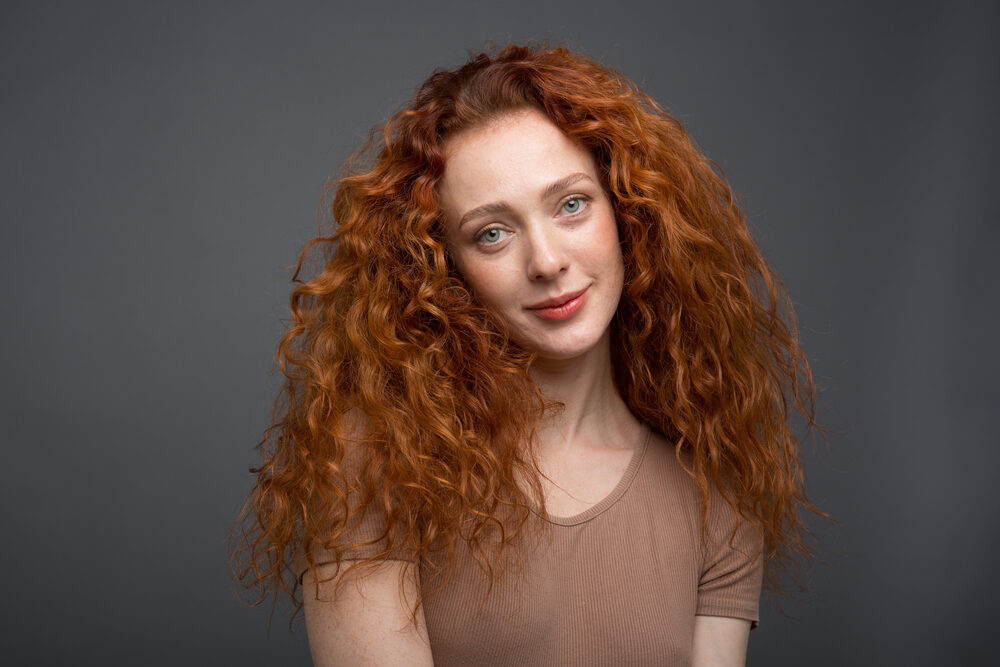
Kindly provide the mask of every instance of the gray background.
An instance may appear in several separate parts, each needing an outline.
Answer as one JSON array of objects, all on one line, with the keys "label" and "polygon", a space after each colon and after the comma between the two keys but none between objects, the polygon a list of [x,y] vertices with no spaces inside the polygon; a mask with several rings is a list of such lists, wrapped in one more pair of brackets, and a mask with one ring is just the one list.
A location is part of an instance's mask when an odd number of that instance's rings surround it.
[{"label": "gray background", "polygon": [[752,665],[907,665],[984,664],[994,627],[998,552],[997,438],[998,136],[1000,61],[998,3],[517,2],[471,2],[357,3],[90,4],[9,3],[0,7],[0,213],[3,223],[3,459],[0,474],[3,593],[0,645],[6,664],[308,664],[302,622],[289,634],[286,612],[244,608],[227,574],[226,536],[252,480],[247,472],[279,384],[272,357],[286,311],[291,266],[316,228],[322,186],[373,125],[386,119],[434,67],[455,65],[484,44],[534,37],[560,41],[624,71],[675,113],[743,195],[754,231],[797,302],[806,346],[821,385],[821,420],[836,431],[827,449],[806,449],[807,484],[814,499],[841,522],[815,524],[828,565],[813,568],[811,599],[787,606],[788,618],[767,607],[749,645]]}]

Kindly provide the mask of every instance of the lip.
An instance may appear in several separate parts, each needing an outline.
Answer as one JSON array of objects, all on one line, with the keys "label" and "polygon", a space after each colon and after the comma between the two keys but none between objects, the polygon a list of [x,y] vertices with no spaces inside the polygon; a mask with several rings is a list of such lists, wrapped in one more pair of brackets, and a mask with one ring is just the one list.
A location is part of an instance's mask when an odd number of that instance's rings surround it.
[{"label": "lip", "polygon": [[527,309],[542,319],[553,321],[565,320],[573,316],[584,304],[588,287],[582,290],[544,301]]},{"label": "lip", "polygon": [[548,309],[561,306],[577,298],[587,291],[589,287],[575,292],[565,294],[561,296],[549,299],[527,307],[530,310],[535,310]]}]

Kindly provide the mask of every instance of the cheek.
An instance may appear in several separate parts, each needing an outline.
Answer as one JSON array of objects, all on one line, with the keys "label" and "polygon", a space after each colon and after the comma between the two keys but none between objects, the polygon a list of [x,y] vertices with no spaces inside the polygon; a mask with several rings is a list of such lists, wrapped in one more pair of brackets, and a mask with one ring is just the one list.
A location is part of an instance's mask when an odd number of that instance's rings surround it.
[{"label": "cheek", "polygon": [[613,251],[608,256],[604,264],[608,266],[613,277],[612,284],[616,290],[620,293],[624,285],[624,267],[623,258],[619,247],[616,242],[612,247]]},{"label": "cheek", "polygon": [[613,213],[609,207],[599,233],[596,237],[596,242],[593,247],[599,253],[594,259],[605,267],[610,268],[616,273],[620,275],[624,274],[623,260],[618,232],[617,224]]},{"label": "cheek", "polygon": [[458,260],[456,265],[467,287],[483,305],[497,310],[503,307],[504,296],[511,297],[513,286],[509,284],[502,268],[482,261],[466,261]]}]

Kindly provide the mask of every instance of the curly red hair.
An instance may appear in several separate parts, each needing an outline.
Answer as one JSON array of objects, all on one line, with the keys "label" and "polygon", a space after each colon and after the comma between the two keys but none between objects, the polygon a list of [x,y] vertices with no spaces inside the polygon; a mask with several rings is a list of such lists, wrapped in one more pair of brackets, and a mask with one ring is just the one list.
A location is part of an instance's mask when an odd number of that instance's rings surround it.
[{"label": "curly red hair", "polygon": [[[520,534],[541,487],[526,444],[549,408],[526,371],[533,357],[510,340],[501,322],[477,302],[448,258],[436,188],[445,166],[443,143],[456,133],[514,110],[535,107],[594,156],[616,214],[626,270],[624,291],[611,329],[614,381],[631,411],[675,443],[678,457],[701,491],[703,527],[711,488],[763,534],[766,589],[775,590],[795,556],[810,556],[801,509],[827,517],[805,497],[798,440],[788,422],[794,410],[815,427],[812,380],[786,291],[752,239],[731,189],[714,164],[698,151],[678,121],[622,74],[562,48],[510,46],[493,55],[479,53],[455,71],[435,71],[409,102],[350,161],[332,199],[336,233],[312,240],[300,255],[290,307],[294,321],[277,348],[286,383],[260,448],[264,460],[243,514],[240,579],[264,593],[285,591],[296,599],[295,555],[302,552],[318,581],[313,547],[327,548],[339,563],[350,531],[365,511],[378,511],[387,521],[374,563],[404,544],[420,559],[439,552],[450,565],[457,540],[466,540],[487,569],[500,564],[504,550]],[[325,248],[323,269],[306,283],[297,279],[311,246]]]}]

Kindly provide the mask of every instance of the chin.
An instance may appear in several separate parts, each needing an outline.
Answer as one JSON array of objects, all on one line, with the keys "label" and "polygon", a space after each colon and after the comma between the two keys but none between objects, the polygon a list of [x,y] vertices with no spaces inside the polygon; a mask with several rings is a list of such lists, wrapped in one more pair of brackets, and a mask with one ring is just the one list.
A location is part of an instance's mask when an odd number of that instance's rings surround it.
[{"label": "chin", "polygon": [[547,341],[543,344],[533,343],[528,343],[527,347],[535,351],[541,359],[557,361],[565,361],[584,357],[599,348],[603,336],[594,336],[582,340],[566,341]]}]

